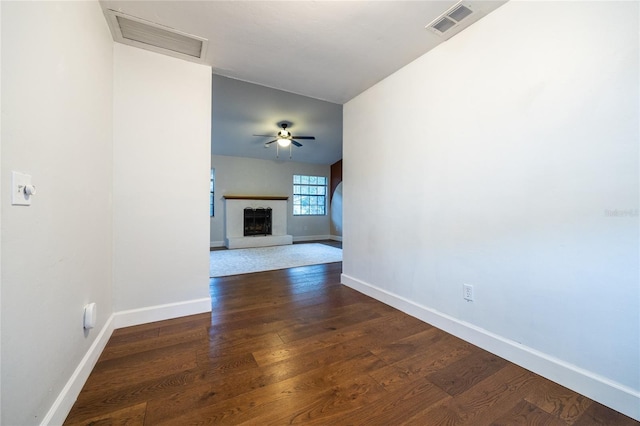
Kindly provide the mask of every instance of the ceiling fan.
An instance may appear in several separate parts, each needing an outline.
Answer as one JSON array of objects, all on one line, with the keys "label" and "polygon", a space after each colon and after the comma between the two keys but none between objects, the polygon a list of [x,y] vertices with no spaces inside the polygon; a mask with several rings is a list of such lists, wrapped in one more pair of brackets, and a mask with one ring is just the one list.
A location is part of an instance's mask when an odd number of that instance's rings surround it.
[{"label": "ceiling fan", "polygon": [[265,148],[268,148],[271,143],[277,142],[277,152],[279,147],[285,148],[288,147],[290,148],[290,159],[291,157],[291,146],[292,144],[298,147],[304,146],[295,139],[308,140],[315,140],[315,136],[293,136],[287,128],[289,124],[287,123],[281,123],[280,125],[281,129],[277,133],[276,135],[252,135],[254,136],[267,137],[271,137],[276,138],[270,141],[265,143]]}]

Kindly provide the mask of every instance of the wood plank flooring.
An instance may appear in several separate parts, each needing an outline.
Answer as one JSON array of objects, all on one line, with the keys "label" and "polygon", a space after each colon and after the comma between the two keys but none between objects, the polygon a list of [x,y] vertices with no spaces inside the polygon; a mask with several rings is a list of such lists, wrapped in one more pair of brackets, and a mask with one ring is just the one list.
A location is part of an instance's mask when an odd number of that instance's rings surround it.
[{"label": "wood plank flooring", "polygon": [[283,270],[211,279],[213,312],[116,330],[66,420],[66,425],[285,425],[289,424],[328,425],[636,425],[640,423],[340,284],[341,262]]}]

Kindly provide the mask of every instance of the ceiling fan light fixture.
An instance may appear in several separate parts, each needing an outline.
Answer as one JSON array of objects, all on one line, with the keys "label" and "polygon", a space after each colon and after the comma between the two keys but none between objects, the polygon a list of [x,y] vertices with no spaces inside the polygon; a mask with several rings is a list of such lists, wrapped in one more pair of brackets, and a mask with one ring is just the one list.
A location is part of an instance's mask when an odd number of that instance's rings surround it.
[{"label": "ceiling fan light fixture", "polygon": [[282,138],[278,138],[277,141],[278,145],[284,148],[289,146],[291,144],[291,140],[290,139]]}]

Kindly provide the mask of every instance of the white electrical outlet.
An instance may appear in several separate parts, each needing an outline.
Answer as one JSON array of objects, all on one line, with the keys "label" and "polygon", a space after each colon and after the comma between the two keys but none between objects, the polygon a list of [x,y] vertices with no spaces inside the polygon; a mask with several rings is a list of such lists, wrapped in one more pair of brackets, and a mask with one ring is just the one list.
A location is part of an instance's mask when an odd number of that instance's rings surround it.
[{"label": "white electrical outlet", "polygon": [[474,295],[473,286],[468,284],[463,284],[463,298],[468,301],[473,301],[474,299]]}]

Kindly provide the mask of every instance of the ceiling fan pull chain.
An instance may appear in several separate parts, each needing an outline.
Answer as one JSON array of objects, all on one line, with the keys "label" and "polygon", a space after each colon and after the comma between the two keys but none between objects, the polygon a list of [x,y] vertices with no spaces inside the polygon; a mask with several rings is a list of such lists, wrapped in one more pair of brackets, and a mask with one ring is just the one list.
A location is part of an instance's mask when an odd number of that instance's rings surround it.
[{"label": "ceiling fan pull chain", "polygon": [[290,151],[290,155],[289,157],[291,160],[292,156],[292,144],[289,145]]}]

